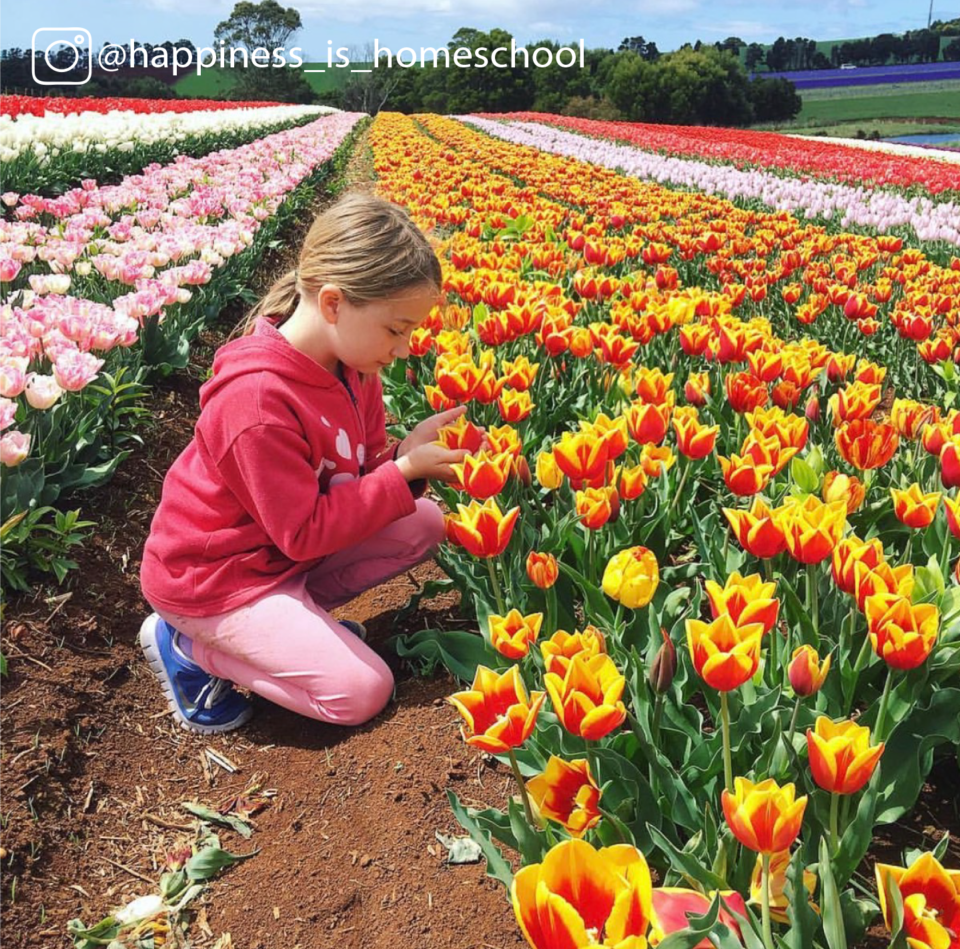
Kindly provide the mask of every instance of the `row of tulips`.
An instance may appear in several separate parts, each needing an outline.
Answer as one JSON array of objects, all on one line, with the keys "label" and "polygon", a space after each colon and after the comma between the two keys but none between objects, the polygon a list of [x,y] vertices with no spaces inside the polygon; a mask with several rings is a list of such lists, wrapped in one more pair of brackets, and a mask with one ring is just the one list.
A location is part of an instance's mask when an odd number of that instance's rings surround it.
[{"label": "row of tulips", "polygon": [[52,113],[36,117],[28,113],[14,120],[8,115],[0,115],[0,165],[3,169],[4,189],[2,201],[5,208],[14,207],[23,189],[42,194],[61,193],[86,178],[94,178],[105,185],[105,168],[112,180],[143,170],[150,164],[171,162],[179,155],[198,156],[225,148],[233,148],[293,125],[303,123],[333,110],[314,106],[269,106],[265,107],[177,112],[137,112],[129,110],[100,113]]},{"label": "row of tulips", "polygon": [[[451,509],[441,561],[481,634],[431,629],[397,642],[400,654],[427,664],[443,662],[471,686],[452,696],[468,744],[510,763],[520,795],[503,809],[467,809],[450,793],[454,813],[488,855],[488,871],[509,886],[518,922],[530,946],[839,946],[854,941],[881,908],[891,932],[933,949],[960,910],[957,875],[942,867],[947,839],[923,858],[876,869],[876,890],[859,871],[876,823],[896,820],[913,806],[938,745],[960,743],[960,590],[945,578],[955,552],[956,497],[931,500],[938,480],[950,491],[957,416],[934,403],[900,397],[890,419],[876,419],[888,367],[810,339],[780,339],[758,300],[696,285],[710,276],[692,242],[716,233],[734,262],[748,259],[756,229],[769,231],[764,258],[802,249],[796,267],[845,266],[839,244],[783,215],[753,218],[716,200],[638,184],[589,165],[496,143],[447,118],[378,116],[370,133],[380,190],[429,228],[442,228],[446,304],[410,337],[411,361],[384,380],[393,409],[405,421],[460,403],[469,411],[439,437],[471,452],[450,486],[436,485]],[[915,252],[873,242],[869,267],[914,267]],[[518,850],[524,867],[515,874],[491,840]],[[905,382],[937,392],[944,379],[910,373]],[[844,252],[866,254],[867,239],[847,235]],[[673,258],[690,225],[692,254]],[[787,334],[797,321],[777,320]]]},{"label": "row of tulips", "polygon": [[[155,168],[113,186],[97,187],[95,181],[55,199],[27,195],[20,199],[21,221],[0,221],[0,269],[8,267],[0,309],[0,462],[6,468],[0,518],[9,550],[19,538],[6,532],[55,502],[62,493],[93,486],[109,478],[135,438],[132,430],[144,410],[137,405],[149,377],[186,364],[191,338],[230,300],[247,292],[256,267],[271,240],[312,201],[317,183],[330,172],[332,162],[362,116],[339,112],[238,148]],[[27,581],[21,573],[11,580],[5,559],[5,583],[22,589]]]},{"label": "row of tulips", "polygon": [[242,101],[198,99],[153,99],[129,97],[41,97],[11,94],[5,95],[0,103],[0,115],[7,115],[15,118],[25,115],[41,117],[46,115],[87,113],[104,114],[119,111],[128,111],[140,114],[177,113],[187,113],[195,111],[225,111],[240,109],[283,106],[282,103],[266,101]]},{"label": "row of tulips", "polygon": [[[815,178],[786,176],[763,167],[739,168],[734,165],[712,163],[692,157],[678,157],[624,143],[621,136],[612,134],[607,123],[584,123],[572,132],[539,122],[505,122],[470,116],[464,120],[506,140],[623,170],[640,178],[691,188],[710,194],[721,194],[732,200],[759,201],[771,208],[801,213],[808,219],[829,221],[835,218],[843,228],[854,226],[881,233],[905,233],[925,241],[940,242],[953,249],[960,245],[960,205],[955,200],[920,194],[909,196],[900,190],[871,188]],[[960,181],[960,167],[947,165],[954,188]],[[861,163],[861,156],[852,151],[851,165]]]},{"label": "row of tulips", "polygon": [[932,194],[960,191],[957,168],[947,155],[927,155],[923,158],[879,152],[868,155],[835,141],[740,129],[692,126],[668,126],[644,123],[608,122],[529,112],[518,112],[484,117],[543,123],[593,136],[621,141],[646,150],[683,158],[699,157],[748,168],[774,169],[786,175],[814,175],[868,188],[887,187],[898,189],[917,186]]}]

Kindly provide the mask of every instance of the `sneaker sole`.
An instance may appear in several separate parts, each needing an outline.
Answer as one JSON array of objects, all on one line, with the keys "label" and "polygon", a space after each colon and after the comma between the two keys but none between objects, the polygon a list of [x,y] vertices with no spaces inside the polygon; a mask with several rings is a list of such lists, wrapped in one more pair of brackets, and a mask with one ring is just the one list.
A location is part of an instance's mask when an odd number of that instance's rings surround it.
[{"label": "sneaker sole", "polygon": [[202,734],[210,734],[233,731],[246,723],[252,717],[252,708],[248,708],[231,722],[214,726],[199,725],[186,718],[181,711],[174,696],[172,685],[162,661],[156,639],[156,614],[152,614],[142,624],[139,635],[139,643],[150,668],[157,677],[170,711],[182,729]]}]

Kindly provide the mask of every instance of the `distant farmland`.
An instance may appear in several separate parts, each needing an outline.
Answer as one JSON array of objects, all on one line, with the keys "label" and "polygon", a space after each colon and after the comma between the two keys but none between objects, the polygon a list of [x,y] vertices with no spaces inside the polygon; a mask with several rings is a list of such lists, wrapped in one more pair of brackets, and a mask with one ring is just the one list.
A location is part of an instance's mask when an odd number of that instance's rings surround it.
[{"label": "distant farmland", "polygon": [[[223,97],[233,85],[233,79],[230,68],[209,67],[203,70],[200,76],[193,73],[184,76],[175,84],[177,95],[198,98],[212,98]],[[300,69],[311,88],[318,94],[328,93],[344,87],[352,75],[352,70],[371,69],[372,63],[353,62],[348,68],[329,68],[324,61],[315,63],[304,63]],[[325,70],[322,72],[313,72],[309,70]]]},{"label": "distant farmland", "polygon": [[877,85],[950,80],[960,80],[960,62],[939,62],[933,63],[870,67],[847,69],[811,70],[762,73],[756,74],[764,78],[785,78],[794,83],[798,90]]},{"label": "distant farmland", "polygon": [[912,119],[931,118],[960,119],[960,79],[915,87],[899,85],[839,88],[832,94],[824,94],[819,90],[810,90],[811,95],[802,92],[803,106],[798,119],[798,123],[828,125],[843,122],[873,119],[904,118]]}]

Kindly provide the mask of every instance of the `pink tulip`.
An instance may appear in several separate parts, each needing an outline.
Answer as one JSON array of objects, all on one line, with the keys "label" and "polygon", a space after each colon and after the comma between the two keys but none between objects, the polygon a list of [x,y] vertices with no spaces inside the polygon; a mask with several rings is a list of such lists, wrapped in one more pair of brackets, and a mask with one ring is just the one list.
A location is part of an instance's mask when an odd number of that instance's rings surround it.
[{"label": "pink tulip", "polygon": [[62,394],[62,390],[53,376],[30,373],[27,378],[27,382],[24,392],[27,401],[32,408],[39,410],[46,410],[56,403]]},{"label": "pink tulip", "polygon": [[0,438],[0,464],[9,467],[16,467],[28,456],[32,437],[26,433],[15,431],[3,434]]},{"label": "pink tulip", "polygon": [[82,389],[97,376],[105,361],[85,352],[65,350],[54,364],[53,371],[56,381],[62,389],[69,391],[78,391]]},{"label": "pink tulip", "polygon": [[26,377],[24,369],[16,365],[9,363],[4,364],[0,364],[0,396],[7,398],[13,398],[19,395],[23,390],[26,383]]},{"label": "pink tulip", "polygon": [[15,192],[9,191],[0,195],[0,202],[1,200],[6,207],[13,207],[19,200],[19,194]]},{"label": "pink tulip", "polygon": [[0,282],[9,282],[14,280],[20,272],[22,266],[20,262],[9,258],[2,258],[0,261]]},{"label": "pink tulip", "polygon": [[0,431],[9,427],[14,422],[17,405],[17,403],[10,399],[0,397]]}]

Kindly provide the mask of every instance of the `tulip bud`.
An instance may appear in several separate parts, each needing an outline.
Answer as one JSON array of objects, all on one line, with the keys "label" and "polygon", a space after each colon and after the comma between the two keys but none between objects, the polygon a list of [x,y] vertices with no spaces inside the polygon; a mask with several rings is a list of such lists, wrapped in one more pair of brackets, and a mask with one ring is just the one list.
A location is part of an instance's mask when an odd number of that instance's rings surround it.
[{"label": "tulip bud", "polygon": [[532,486],[532,477],[529,465],[525,457],[521,455],[514,460],[514,472],[517,478],[524,487],[528,488]]},{"label": "tulip bud", "polygon": [[649,670],[648,681],[652,689],[659,694],[664,694],[670,687],[674,678],[677,666],[677,653],[676,648],[665,629],[661,627],[661,632],[664,642],[659,648]]},{"label": "tulip bud", "polygon": [[802,645],[795,650],[788,668],[788,674],[790,685],[797,696],[808,697],[814,695],[822,686],[830,667],[831,657],[827,656],[821,665],[817,651],[812,646]]},{"label": "tulip bud", "polygon": [[417,381],[415,372],[412,366],[408,366],[405,374],[407,382],[411,385],[415,386]]},{"label": "tulip bud", "polygon": [[558,564],[553,554],[531,551],[526,560],[526,569],[528,577],[540,589],[548,589],[554,585],[558,577]]},{"label": "tulip bud", "polygon": [[821,412],[819,397],[815,392],[808,398],[805,408],[805,415],[808,420],[815,423],[819,421]]}]

